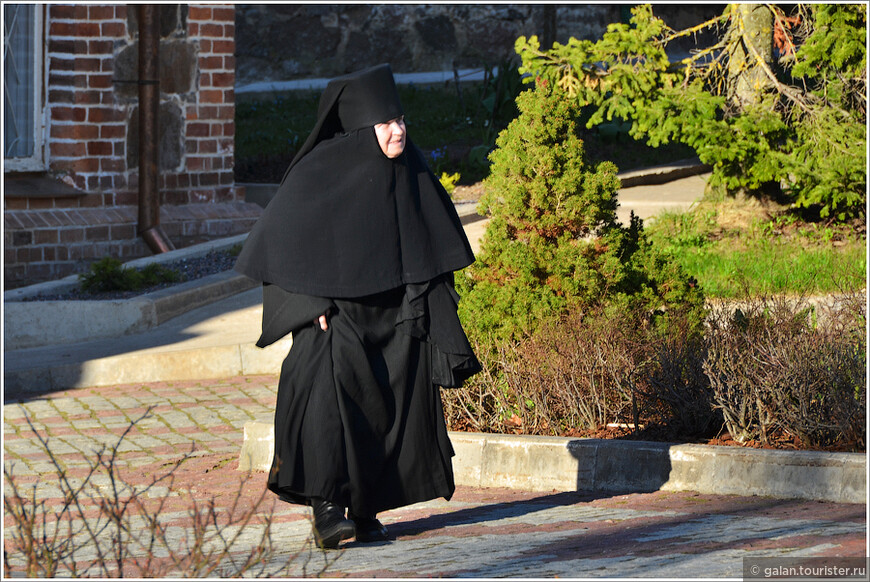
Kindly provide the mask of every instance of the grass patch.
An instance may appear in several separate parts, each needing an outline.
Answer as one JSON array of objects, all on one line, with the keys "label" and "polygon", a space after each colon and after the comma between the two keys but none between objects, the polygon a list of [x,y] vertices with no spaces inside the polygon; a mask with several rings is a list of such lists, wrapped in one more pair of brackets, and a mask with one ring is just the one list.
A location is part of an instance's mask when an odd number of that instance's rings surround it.
[{"label": "grass patch", "polygon": [[705,200],[689,212],[663,212],[648,224],[647,231],[654,242],[671,253],[682,267],[699,282],[708,297],[737,298],[775,294],[798,295],[817,295],[864,287],[866,272],[866,238],[861,225],[833,225],[803,221],[782,207],[753,200],[728,199],[715,201]]}]

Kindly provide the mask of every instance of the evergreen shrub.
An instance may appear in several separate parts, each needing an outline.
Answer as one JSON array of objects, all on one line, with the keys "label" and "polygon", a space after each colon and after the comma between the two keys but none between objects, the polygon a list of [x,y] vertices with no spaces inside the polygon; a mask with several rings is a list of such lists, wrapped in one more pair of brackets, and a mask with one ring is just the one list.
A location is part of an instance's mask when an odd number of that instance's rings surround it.
[{"label": "evergreen shrub", "polygon": [[703,318],[703,295],[691,279],[666,255],[656,250],[645,237],[642,222],[634,216],[627,227],[616,222],[617,194],[620,185],[615,164],[608,162],[588,165],[582,140],[578,137],[577,106],[545,80],[538,79],[533,90],[522,92],[516,100],[520,114],[498,137],[478,210],[491,216],[476,262],[456,279],[461,296],[460,314],[472,338],[491,347],[493,341],[515,340],[535,332],[543,323],[566,314],[569,308],[602,307],[612,310],[644,311],[655,325],[667,321],[667,312],[686,307],[699,325]]}]

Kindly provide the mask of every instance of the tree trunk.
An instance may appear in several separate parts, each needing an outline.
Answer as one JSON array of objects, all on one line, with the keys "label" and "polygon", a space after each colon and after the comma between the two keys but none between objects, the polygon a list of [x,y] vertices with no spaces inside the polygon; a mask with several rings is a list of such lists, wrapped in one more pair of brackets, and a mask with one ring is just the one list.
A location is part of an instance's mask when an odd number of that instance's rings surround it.
[{"label": "tree trunk", "polygon": [[773,55],[773,31],[774,19],[773,14],[767,6],[762,4],[731,4],[732,15],[729,33],[728,51],[730,51],[729,72],[730,101],[738,113],[761,103],[764,95],[774,85],[763,68],[772,71]]}]

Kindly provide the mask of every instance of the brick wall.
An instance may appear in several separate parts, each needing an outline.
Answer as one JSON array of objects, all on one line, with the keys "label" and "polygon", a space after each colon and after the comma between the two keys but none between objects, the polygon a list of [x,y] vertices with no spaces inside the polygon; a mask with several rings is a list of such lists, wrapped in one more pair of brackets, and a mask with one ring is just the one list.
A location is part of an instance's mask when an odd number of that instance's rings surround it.
[{"label": "brick wall", "polygon": [[[146,245],[136,235],[138,186],[138,28],[135,8],[124,5],[78,5],[47,5],[46,10],[46,72],[47,178],[71,186],[76,190],[55,195],[36,192],[21,193],[10,187],[16,176],[5,174],[4,217],[4,283],[9,288],[84,271],[91,262],[110,255],[125,260],[151,254]],[[235,12],[232,5],[188,5],[161,4],[160,89],[160,174],[161,226],[176,247],[248,231],[260,212],[259,207],[244,202],[244,194],[233,182],[235,46]]]}]

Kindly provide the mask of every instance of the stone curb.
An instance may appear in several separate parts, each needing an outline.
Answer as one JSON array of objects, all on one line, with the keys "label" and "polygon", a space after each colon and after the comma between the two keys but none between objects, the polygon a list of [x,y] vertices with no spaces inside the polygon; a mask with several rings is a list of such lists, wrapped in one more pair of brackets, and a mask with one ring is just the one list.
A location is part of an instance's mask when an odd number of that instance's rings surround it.
[{"label": "stone curb", "polygon": [[644,168],[618,173],[622,188],[626,188],[644,185],[656,185],[687,177],[705,173],[711,171],[712,165],[702,164],[698,158],[692,158],[674,162],[666,165]]},{"label": "stone curb", "polygon": [[[476,487],[496,487],[534,491],[583,491],[621,493],[636,493],[658,491],[691,491],[707,494],[728,494],[831,501],[841,503],[866,503],[866,454],[768,450],[718,446],[631,441],[451,432],[450,437],[456,454],[453,463],[456,485]],[[249,422],[244,425],[244,440],[239,459],[239,471],[267,471],[271,465],[274,436],[272,423]]]},{"label": "stone curb", "polygon": [[[233,271],[226,271],[128,299],[115,300],[61,301],[22,301],[27,298],[43,294],[63,293],[78,285],[78,275],[4,292],[4,351],[86,341],[102,338],[122,336],[146,331],[184,313],[257,286],[254,281]],[[128,262],[126,266],[141,267],[151,263],[164,264],[182,259],[202,256],[213,250],[222,250],[244,241],[248,234],[245,234]]]}]

